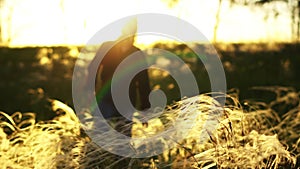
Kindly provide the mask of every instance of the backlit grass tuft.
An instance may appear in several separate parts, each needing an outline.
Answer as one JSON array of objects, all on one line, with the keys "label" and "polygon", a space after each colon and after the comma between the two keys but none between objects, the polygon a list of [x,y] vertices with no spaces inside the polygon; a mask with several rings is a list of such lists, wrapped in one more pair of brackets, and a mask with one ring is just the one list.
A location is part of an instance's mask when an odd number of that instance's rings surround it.
[{"label": "backlit grass tuft", "polygon": [[[148,146],[149,151],[154,146],[160,145],[163,153],[155,156],[143,159],[131,159],[128,168],[216,168],[265,168],[296,167],[300,152],[299,147],[300,142],[299,135],[300,110],[297,106],[286,113],[283,118],[279,118],[274,111],[266,103],[265,108],[259,109],[255,108],[246,112],[236,98],[232,96],[226,96],[226,104],[222,106],[219,102],[221,96],[212,97],[210,93],[193,97],[186,98],[167,107],[161,117],[150,119],[148,127],[142,125],[138,118],[134,118],[132,133],[135,138],[149,138],[174,127],[177,131],[172,133],[168,140],[161,140],[159,145],[155,143],[146,145],[142,142],[133,142],[132,146],[137,149],[141,146]],[[54,120],[35,123],[35,113],[16,113],[10,116],[4,112],[0,112],[0,163],[2,168],[74,168],[120,168],[120,158],[102,149],[89,138],[81,128],[93,129],[93,125],[89,126],[82,126],[71,108],[56,100],[51,100],[53,110],[59,115]],[[184,134],[185,138],[178,140],[174,139]]]}]

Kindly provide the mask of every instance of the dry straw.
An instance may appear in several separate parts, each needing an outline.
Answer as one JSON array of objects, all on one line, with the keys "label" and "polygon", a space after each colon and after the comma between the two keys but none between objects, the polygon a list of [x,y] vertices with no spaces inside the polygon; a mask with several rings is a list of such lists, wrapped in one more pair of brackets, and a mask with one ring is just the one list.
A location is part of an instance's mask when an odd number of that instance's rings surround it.
[{"label": "dry straw", "polygon": [[[167,130],[171,127],[178,129],[174,134],[180,134],[180,131],[189,131],[183,140],[172,140],[172,135],[169,140],[161,140],[161,149],[169,148],[171,142],[175,147],[166,150],[160,155],[145,159],[129,159],[128,168],[215,168],[277,168],[281,166],[294,166],[296,162],[296,157],[299,152],[299,122],[300,114],[297,108],[289,111],[281,121],[270,108],[247,112],[243,111],[237,99],[228,95],[225,106],[220,105],[218,96],[213,98],[210,93],[184,99],[168,107],[160,118],[150,119],[148,127],[143,126],[138,119],[134,118],[132,133],[133,137],[147,138]],[[53,110],[61,114],[52,121],[35,123],[34,113],[16,113],[9,117],[5,112],[0,112],[0,163],[2,168],[81,168],[118,168],[123,159],[105,151],[95,144],[83,131],[80,123],[71,108],[56,100],[51,100]],[[132,145],[143,146],[143,141]],[[83,127],[92,129],[92,125]],[[289,150],[286,145],[292,145]],[[147,144],[150,150],[152,145]],[[191,121],[194,125],[188,125]]]}]

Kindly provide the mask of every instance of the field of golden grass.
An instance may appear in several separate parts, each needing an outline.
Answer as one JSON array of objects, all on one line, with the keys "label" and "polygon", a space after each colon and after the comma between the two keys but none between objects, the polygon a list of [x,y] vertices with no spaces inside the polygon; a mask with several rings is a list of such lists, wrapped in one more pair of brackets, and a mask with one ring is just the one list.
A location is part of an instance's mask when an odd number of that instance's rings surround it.
[{"label": "field of golden grass", "polygon": [[[241,104],[233,91],[226,96],[226,105],[222,106],[218,101],[209,94],[204,94],[179,101],[166,108],[163,115],[159,118],[150,119],[148,127],[142,125],[138,118],[134,118],[132,132],[134,138],[148,138],[164,131],[171,127],[175,127],[181,131],[189,131],[185,138],[179,141],[172,141],[172,135],[169,140],[161,140],[160,144],[164,150],[162,154],[147,158],[131,158],[127,168],[147,168],[156,169],[165,168],[180,169],[201,168],[205,169],[214,168],[299,168],[300,146],[300,120],[299,93],[293,90],[282,95],[278,94],[276,99],[269,103],[249,101]],[[17,112],[10,116],[4,112],[0,112],[0,160],[1,168],[19,169],[34,168],[121,168],[118,157],[102,149],[86,134],[82,128],[92,128],[92,126],[82,126],[72,108],[57,100],[49,100],[53,110],[58,115],[52,120],[35,122],[35,112]],[[292,101],[297,101],[298,105],[290,109],[284,116],[279,117],[277,112],[273,108],[275,104],[287,105]],[[133,147],[143,146],[143,142],[133,143]],[[218,126],[214,131],[209,125],[202,125],[206,123]],[[153,145],[147,144],[150,151],[152,146],[157,146],[154,142]],[[284,89],[273,87],[274,92]],[[191,121],[194,125],[188,125]]]}]

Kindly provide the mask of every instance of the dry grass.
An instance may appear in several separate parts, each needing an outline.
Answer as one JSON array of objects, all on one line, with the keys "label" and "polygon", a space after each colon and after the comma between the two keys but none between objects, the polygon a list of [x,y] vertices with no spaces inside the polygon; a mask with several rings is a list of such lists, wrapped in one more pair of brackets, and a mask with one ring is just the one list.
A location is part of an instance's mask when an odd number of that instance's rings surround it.
[{"label": "dry grass", "polygon": [[[130,159],[129,168],[235,168],[263,168],[296,167],[300,152],[299,147],[299,132],[300,111],[298,107],[289,111],[282,120],[276,116],[275,112],[267,105],[262,109],[244,112],[239,102],[235,97],[227,96],[226,106],[219,105],[218,98],[213,98],[209,93],[190,98],[186,98],[167,108],[161,117],[150,120],[148,128],[144,126],[134,117],[133,132],[133,137],[147,138],[167,130],[173,127],[177,129],[169,139],[161,141],[162,148],[173,147],[159,155],[145,159]],[[52,121],[35,123],[34,113],[19,113],[9,116],[5,112],[0,112],[0,162],[2,168],[109,168],[118,168],[119,158],[103,150],[92,142],[82,131],[81,126],[72,109],[58,101],[52,100],[53,109],[60,115]],[[175,140],[183,131],[187,131],[184,140]],[[132,144],[137,147],[144,144],[140,142]],[[146,146],[157,146],[157,142]]]}]

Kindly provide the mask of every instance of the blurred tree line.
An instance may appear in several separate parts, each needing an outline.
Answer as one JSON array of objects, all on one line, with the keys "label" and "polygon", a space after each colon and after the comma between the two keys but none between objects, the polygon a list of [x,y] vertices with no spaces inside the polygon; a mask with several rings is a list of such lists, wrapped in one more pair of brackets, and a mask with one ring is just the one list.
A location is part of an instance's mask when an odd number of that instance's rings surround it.
[{"label": "blurred tree line", "polygon": [[[288,6],[291,19],[291,32],[293,40],[294,41],[299,41],[300,39],[300,1],[298,0],[230,0],[231,3],[234,4],[242,5],[247,6],[254,6],[252,5],[263,7],[266,5],[273,4],[279,2],[284,3]],[[271,15],[272,16],[276,17],[284,12],[275,7],[273,7],[272,11],[266,11],[267,16]],[[221,1],[223,0],[219,0]]]},{"label": "blurred tree line", "polygon": [[[213,42],[217,42],[217,35],[221,19],[220,12],[221,14],[222,6],[223,2],[228,1],[229,1],[231,5],[237,5],[250,7],[259,7],[263,8],[268,5],[271,5],[275,3],[279,2],[283,3],[288,6],[290,16],[291,20],[291,26],[292,41],[297,43],[300,39],[300,1],[298,0],[218,0],[218,4],[215,16],[215,23],[213,33]],[[270,17],[270,16],[275,18],[284,12],[279,9],[274,5],[273,5],[271,10],[266,10],[266,15],[262,17],[266,19]],[[170,8],[172,8],[177,5],[180,1],[187,1],[185,0],[161,0],[162,2],[167,4]]]},{"label": "blurred tree line", "polygon": [[[215,12],[215,22],[213,30],[213,40],[215,43],[218,39],[218,31],[222,17],[221,15],[222,5],[225,1],[229,1],[231,5],[237,5],[250,7],[259,7],[263,8],[271,4],[271,10],[266,10],[266,16],[261,16],[267,19],[267,18],[271,17],[276,17],[282,14],[287,11],[282,11],[273,4],[280,2],[288,6],[291,23],[290,25],[292,37],[292,41],[296,42],[300,40],[300,0],[218,0],[218,5]],[[12,32],[12,23],[14,8],[14,3],[17,1],[11,0],[0,0],[0,45],[5,46],[9,45],[12,39],[16,37],[16,32]],[[161,0],[161,2],[167,4],[171,8],[175,7],[181,1],[187,1],[185,0]],[[59,7],[62,11],[64,13],[65,8],[64,4],[64,0],[60,0]]]},{"label": "blurred tree line", "polygon": [[[40,115],[39,119],[47,119],[51,113],[51,106],[49,105],[48,98],[57,99],[73,107],[72,96],[72,83],[73,69],[76,61],[78,61],[74,54],[73,50],[80,51],[80,47],[43,47],[21,48],[14,48],[2,47],[0,50],[0,61],[1,65],[0,74],[1,79],[0,82],[0,110],[10,114],[17,111],[26,112],[35,112]],[[300,72],[299,66],[300,62],[300,57],[296,57],[300,52],[300,44],[281,44],[275,48],[268,48],[267,44],[233,44],[226,47],[215,45],[220,55],[224,67],[228,89],[232,88],[236,88],[240,90],[241,98],[247,98],[251,92],[249,89],[254,86],[286,86],[293,87],[300,91],[300,80],[298,76]],[[210,82],[204,65],[187,45],[175,45],[157,44],[156,47],[162,49],[175,53],[183,59],[193,72],[198,83],[200,93],[210,92]],[[180,99],[180,93],[176,81],[170,76],[153,76],[150,71],[151,83],[152,87],[159,86],[160,89],[164,91],[170,102]],[[199,49],[203,50],[204,55],[209,56],[209,51],[204,44],[196,44]],[[79,60],[84,64],[85,60]],[[178,71],[184,71],[184,69],[178,69]],[[171,66],[176,66],[176,64],[171,64]],[[253,98],[257,98],[256,94]]]}]

